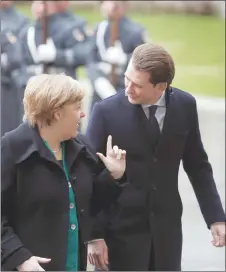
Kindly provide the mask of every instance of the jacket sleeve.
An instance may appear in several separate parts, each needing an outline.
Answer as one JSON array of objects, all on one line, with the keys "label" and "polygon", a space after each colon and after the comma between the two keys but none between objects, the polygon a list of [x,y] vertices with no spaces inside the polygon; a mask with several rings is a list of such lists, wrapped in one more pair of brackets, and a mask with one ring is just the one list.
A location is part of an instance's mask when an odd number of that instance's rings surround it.
[{"label": "jacket sleeve", "polygon": [[[103,238],[105,237],[105,228],[108,223],[106,215],[110,206],[120,193],[123,187],[127,185],[126,171],[122,178],[119,182],[118,185],[111,181],[111,176],[110,178],[107,170],[103,170],[97,177],[94,195],[94,202],[98,205],[94,205],[101,210],[95,218],[94,229],[93,227],[92,238],[93,240]],[[102,152],[104,155],[106,152],[106,144],[108,135],[106,129],[104,119],[104,115],[101,110],[101,106],[100,103],[96,103],[93,108],[87,130],[86,134],[91,143],[95,150],[95,152]],[[108,180],[108,182],[103,182]],[[105,192],[110,192],[110,194]]]},{"label": "jacket sleeve", "polygon": [[94,225],[92,233],[92,240],[101,239],[105,239],[105,227],[108,223],[106,215],[108,214],[112,204],[116,201],[121,192],[122,188],[128,184],[125,173],[120,180],[116,181],[113,179],[107,169],[103,169],[99,174],[98,172],[94,181],[94,185],[92,201],[92,214],[94,218]]},{"label": "jacket sleeve", "polygon": [[20,68],[22,60],[21,53],[21,46],[20,42],[16,36],[13,33],[9,32],[5,32],[7,33],[2,33],[0,34],[1,42],[1,53],[5,54],[7,56],[7,60],[6,65],[0,65],[4,72],[5,71],[9,73],[14,70]]},{"label": "jacket sleeve", "polygon": [[57,66],[64,66],[69,67],[76,68],[80,66],[85,65],[87,61],[87,56],[89,53],[89,46],[88,42],[84,41],[82,42],[78,42],[74,41],[74,46],[63,49],[57,49],[57,53],[56,58],[53,64]]},{"label": "jacket sleeve", "polygon": [[[99,152],[103,153],[101,154],[106,154],[106,149],[107,139],[109,135],[108,134],[106,130],[106,124],[104,118],[104,114],[101,109],[101,105],[100,103],[96,103],[93,108],[90,118],[86,133],[87,138],[90,143],[94,153]],[[105,179],[110,180],[112,181],[113,179],[108,171],[104,166],[102,162],[99,162],[99,165],[102,166],[103,171],[99,174],[99,182],[100,180],[102,184]],[[127,181],[126,170],[122,178],[117,182],[113,181],[120,187],[124,187],[128,182]]]},{"label": "jacket sleeve", "polygon": [[126,174],[125,174],[119,179],[114,179],[103,163],[97,156],[94,149],[92,144],[89,140],[88,138],[83,135],[80,134],[77,138],[78,139],[84,143],[90,154],[92,154],[92,158],[96,157],[95,158],[95,163],[92,170],[93,174],[93,178],[94,183],[93,190],[93,203],[92,207],[93,211],[92,212],[95,216],[99,211],[103,209],[107,209],[117,197],[121,191],[121,187],[122,188],[127,185]]},{"label": "jacket sleeve", "polygon": [[209,229],[213,223],[220,222],[225,222],[225,215],[219,195],[216,186],[213,175],[211,164],[209,163],[207,154],[205,150],[202,142],[200,133],[196,101],[194,100],[191,106],[191,110],[192,120],[191,129],[188,136],[183,157],[183,166],[189,178],[192,185],[198,201],[202,213]]},{"label": "jacket sleeve", "polygon": [[86,36],[83,30],[79,26],[75,26],[66,30],[62,37],[63,40],[64,38],[64,44],[62,49],[58,48],[56,58],[53,64],[57,66],[63,66],[76,68],[87,64],[88,56],[90,55],[91,47],[91,38]]},{"label": "jacket sleeve", "polygon": [[[56,47],[56,57],[54,61],[48,64],[60,67],[66,67],[77,68],[78,66],[85,65],[90,51],[90,46],[89,39],[85,37],[78,27],[74,26],[64,29],[59,28],[60,34],[59,32],[60,40],[63,41],[61,45]],[[36,31],[35,25],[31,25],[30,27],[25,30],[21,36],[22,49],[24,62],[28,65],[42,64],[37,57],[37,48],[39,47],[33,45],[34,41],[35,34],[32,33]]]},{"label": "jacket sleeve", "polygon": [[98,57],[98,49],[96,43],[97,28],[96,28],[94,33],[90,39],[90,52],[88,56],[87,57],[87,63],[86,67],[87,73],[89,79],[92,83],[97,79],[100,77],[104,76],[103,75],[98,68],[98,67],[97,63],[101,60]]},{"label": "jacket sleeve", "polygon": [[1,142],[1,177],[1,206],[2,204],[1,211],[1,262],[2,270],[11,271],[28,259],[32,256],[31,252],[25,248],[19,238],[14,231],[9,222],[9,213],[11,206],[12,200],[15,184],[15,166],[12,157],[12,150],[10,150],[7,137],[7,133],[6,136],[2,137]]},{"label": "jacket sleeve", "polygon": [[16,34],[18,34],[18,38],[21,38],[27,30],[31,24],[31,21],[27,18],[25,17],[24,16],[20,26],[19,31],[20,32]]}]

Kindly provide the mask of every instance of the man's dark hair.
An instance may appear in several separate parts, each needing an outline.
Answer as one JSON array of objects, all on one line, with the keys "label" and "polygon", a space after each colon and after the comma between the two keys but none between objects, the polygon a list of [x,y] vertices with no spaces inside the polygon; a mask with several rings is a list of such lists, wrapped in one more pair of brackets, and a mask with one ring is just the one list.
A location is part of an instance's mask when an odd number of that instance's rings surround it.
[{"label": "man's dark hair", "polygon": [[136,47],[132,55],[132,62],[136,70],[143,71],[150,73],[150,82],[155,85],[159,83],[167,83],[168,87],[172,82],[175,75],[175,67],[174,62],[171,56],[162,46],[155,44],[149,43],[145,43]]}]

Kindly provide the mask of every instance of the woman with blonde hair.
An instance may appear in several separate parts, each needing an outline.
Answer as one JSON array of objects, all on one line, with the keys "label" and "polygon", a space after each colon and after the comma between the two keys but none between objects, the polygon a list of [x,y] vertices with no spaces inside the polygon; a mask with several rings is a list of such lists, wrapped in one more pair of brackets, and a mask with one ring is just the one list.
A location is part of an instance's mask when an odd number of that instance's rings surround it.
[{"label": "woman with blonde hair", "polygon": [[[96,213],[110,205],[112,200],[119,194],[121,185],[125,184],[124,175],[126,164],[124,150],[120,150],[117,146],[112,147],[112,140],[110,135],[108,139],[106,156],[99,153],[95,154],[84,136],[76,135],[80,121],[84,114],[81,110],[81,105],[84,94],[83,90],[77,81],[65,75],[49,75],[43,74],[31,78],[26,87],[24,97],[24,121],[19,127],[2,137],[1,142],[2,161],[1,165],[2,177],[2,233],[1,252],[2,270],[35,271],[49,270],[54,271],[64,270],[72,271],[85,270],[87,257],[87,242],[98,237],[91,237],[93,220]],[[98,160],[98,156],[102,161]]]}]

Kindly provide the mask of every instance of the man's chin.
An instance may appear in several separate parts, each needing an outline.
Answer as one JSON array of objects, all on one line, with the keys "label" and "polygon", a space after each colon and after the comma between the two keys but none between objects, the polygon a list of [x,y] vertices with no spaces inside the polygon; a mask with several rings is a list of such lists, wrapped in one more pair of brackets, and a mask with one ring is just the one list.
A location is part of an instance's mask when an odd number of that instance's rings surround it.
[{"label": "man's chin", "polygon": [[135,99],[132,99],[132,98],[128,96],[128,100],[130,103],[136,105],[141,103],[137,100]]}]

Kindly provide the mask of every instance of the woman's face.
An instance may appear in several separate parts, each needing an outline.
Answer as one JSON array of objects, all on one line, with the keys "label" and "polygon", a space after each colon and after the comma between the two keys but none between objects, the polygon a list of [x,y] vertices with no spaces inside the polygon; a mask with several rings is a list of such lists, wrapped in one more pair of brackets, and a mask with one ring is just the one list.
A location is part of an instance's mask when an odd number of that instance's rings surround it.
[{"label": "woman's face", "polygon": [[57,121],[57,125],[64,139],[65,140],[69,139],[74,138],[77,136],[81,118],[83,118],[85,115],[81,108],[81,102],[71,104],[67,104],[61,109],[55,113],[55,117]]}]

